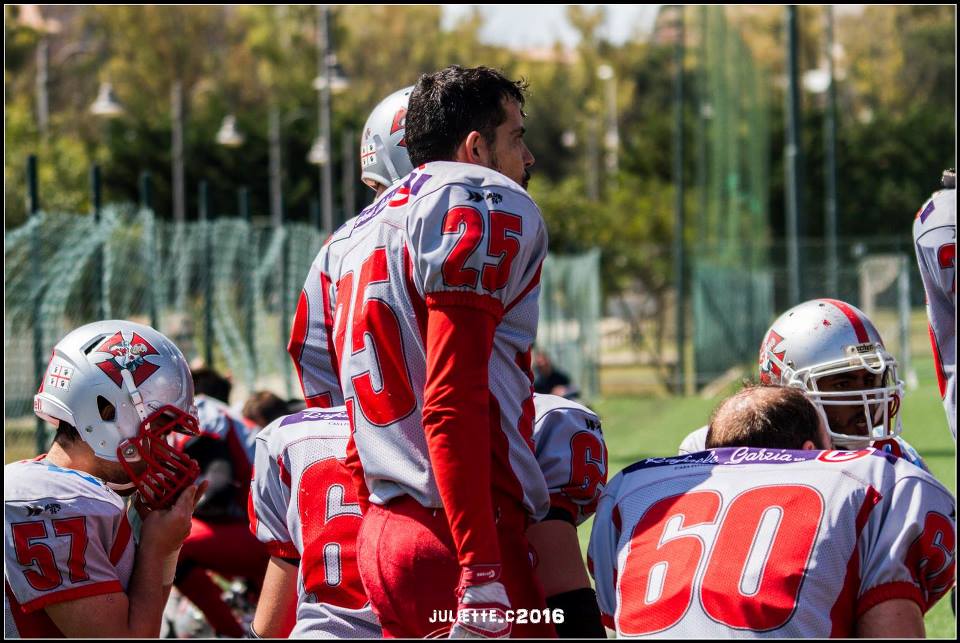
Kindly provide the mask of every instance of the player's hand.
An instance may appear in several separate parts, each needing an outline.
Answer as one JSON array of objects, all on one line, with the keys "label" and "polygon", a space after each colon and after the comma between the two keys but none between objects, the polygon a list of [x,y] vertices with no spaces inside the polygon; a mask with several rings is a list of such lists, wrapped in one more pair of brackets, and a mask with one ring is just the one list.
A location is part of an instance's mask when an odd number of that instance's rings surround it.
[{"label": "player's hand", "polygon": [[457,619],[450,631],[450,638],[506,638],[510,636],[512,624],[506,621],[506,613],[510,608],[509,600],[504,586],[500,582],[500,565],[477,565],[463,568],[457,594],[458,600]]},{"label": "player's hand", "polygon": [[182,491],[173,505],[168,509],[150,510],[143,519],[143,525],[141,529],[140,547],[154,551],[159,555],[165,556],[178,550],[190,532],[192,515],[197,501],[205,489],[206,482],[188,486]]}]

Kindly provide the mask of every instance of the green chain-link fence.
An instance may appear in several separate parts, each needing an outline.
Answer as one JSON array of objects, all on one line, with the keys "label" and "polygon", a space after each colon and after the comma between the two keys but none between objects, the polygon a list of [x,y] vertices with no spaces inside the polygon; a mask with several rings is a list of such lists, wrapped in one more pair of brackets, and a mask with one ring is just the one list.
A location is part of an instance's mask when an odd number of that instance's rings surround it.
[{"label": "green chain-link fence", "polygon": [[[150,210],[127,206],[104,207],[99,224],[92,216],[39,212],[26,225],[5,234],[5,434],[7,447],[21,456],[28,455],[49,436],[36,436],[31,401],[53,345],[73,328],[97,319],[120,318],[153,325],[172,339],[190,361],[211,359],[213,367],[232,375],[236,400],[262,387],[292,398],[300,392],[286,347],[300,289],[324,237],[314,227],[298,224],[267,228],[235,217],[180,223],[158,220]],[[577,258],[549,257],[544,266],[540,341],[588,394],[596,391],[597,327],[599,316],[599,254],[595,252]]]}]

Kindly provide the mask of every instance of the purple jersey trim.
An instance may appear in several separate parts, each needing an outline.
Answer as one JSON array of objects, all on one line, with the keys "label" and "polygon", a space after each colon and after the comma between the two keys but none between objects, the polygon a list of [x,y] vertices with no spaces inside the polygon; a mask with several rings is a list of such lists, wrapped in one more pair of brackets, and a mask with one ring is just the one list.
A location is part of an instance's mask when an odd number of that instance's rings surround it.
[{"label": "purple jersey trim", "polygon": [[871,448],[860,451],[831,451],[775,449],[744,447],[726,447],[677,456],[658,458],[649,458],[638,462],[625,469],[624,473],[661,466],[691,465],[698,466],[757,464],[786,464],[818,460],[829,462],[844,462],[869,455],[895,459],[895,456]]},{"label": "purple jersey trim", "polygon": [[335,409],[310,408],[294,414],[285,417],[280,423],[281,427],[305,422],[321,420],[328,421],[339,421],[345,423],[349,421],[348,415],[343,407]]}]

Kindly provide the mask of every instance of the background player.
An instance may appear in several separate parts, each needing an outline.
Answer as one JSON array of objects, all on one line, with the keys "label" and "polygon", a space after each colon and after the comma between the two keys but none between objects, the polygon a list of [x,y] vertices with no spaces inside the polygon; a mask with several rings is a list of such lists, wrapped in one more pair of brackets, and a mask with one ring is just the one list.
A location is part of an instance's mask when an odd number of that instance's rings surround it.
[{"label": "background player", "polygon": [[257,436],[255,477],[251,487],[250,514],[251,530],[267,547],[271,556],[253,626],[255,636],[266,638],[380,638],[380,628],[361,583],[356,555],[356,540],[361,520],[359,504],[349,472],[343,464],[350,432],[349,422],[344,407],[332,409],[310,409],[278,419]]},{"label": "background player", "polygon": [[[858,449],[872,445],[926,468],[919,454],[900,435],[902,429],[899,411],[904,393],[903,383],[899,380],[896,360],[885,350],[882,338],[871,320],[856,307],[838,300],[820,299],[805,302],[787,311],[777,319],[766,333],[759,355],[759,378],[762,384],[790,386],[801,388],[813,403],[825,413],[833,449]],[[707,427],[702,427],[685,438],[679,449],[680,454],[697,452],[705,448]]]},{"label": "background player", "polygon": [[595,513],[599,497],[607,480],[607,451],[602,432],[600,418],[585,406],[560,396],[534,394],[536,415],[533,438],[537,460],[545,478],[550,496],[550,509],[545,517],[528,528],[527,535],[537,560],[536,572],[545,592],[548,608],[563,610],[564,622],[555,626],[560,638],[606,638],[597,603],[596,593],[591,586],[575,529]]},{"label": "background player", "polygon": [[938,383],[946,412],[949,429],[956,440],[956,195],[956,170],[947,170],[942,177],[944,189],[933,194],[916,215],[913,227],[913,233],[918,261],[926,295],[930,334]]},{"label": "background player", "polygon": [[202,367],[193,370],[192,376],[195,388],[200,432],[194,436],[179,436],[177,447],[196,460],[209,487],[197,506],[190,535],[184,542],[176,575],[176,588],[195,604],[219,636],[243,637],[244,629],[231,607],[222,598],[222,591],[209,574],[210,570],[227,579],[240,578],[246,581],[250,591],[256,593],[261,585],[269,557],[265,547],[249,533],[246,510],[252,472],[252,462],[255,433],[228,406],[232,386],[229,380],[213,369]]},{"label": "background player", "polygon": [[[288,349],[296,369],[307,407],[324,407],[341,406],[344,402],[339,380],[337,362],[333,354],[333,327],[336,304],[335,282],[330,278],[332,267],[339,263],[338,253],[350,236],[357,217],[352,217],[326,241],[313,262],[300,295]],[[405,133],[405,121],[412,86],[397,91],[381,101],[370,114],[364,126],[360,152],[362,181],[375,192],[375,198],[379,198],[386,189],[413,169],[406,150]]]},{"label": "background player", "polygon": [[711,422],[708,443],[715,451],[641,461],[615,476],[602,496],[592,532],[589,552],[601,609],[619,636],[716,637],[923,637],[923,614],[955,584],[955,502],[949,492],[927,473],[901,459],[873,450],[857,452],[820,452],[829,442],[821,416],[798,388],[758,387],[744,390],[721,404]]},{"label": "background player", "polygon": [[[114,319],[81,326],[57,343],[34,403],[35,413],[58,429],[49,453],[5,466],[5,637],[148,638],[159,636],[163,607],[171,584],[180,546],[190,529],[190,517],[198,487],[192,484],[198,472],[197,464],[166,446],[169,431],[192,433],[198,431],[188,366],[179,350],[166,337],[149,327]],[[119,496],[136,493],[141,500],[138,504],[145,516],[132,531],[124,500]],[[149,511],[143,500],[158,509]]]}]

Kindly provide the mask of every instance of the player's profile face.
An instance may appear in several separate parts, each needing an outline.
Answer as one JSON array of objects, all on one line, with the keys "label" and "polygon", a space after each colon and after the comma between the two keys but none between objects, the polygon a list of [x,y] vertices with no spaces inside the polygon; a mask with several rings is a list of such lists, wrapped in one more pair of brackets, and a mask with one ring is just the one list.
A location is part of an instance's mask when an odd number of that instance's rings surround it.
[{"label": "player's profile face", "polygon": [[525,131],[523,116],[519,104],[513,99],[504,99],[503,104],[507,118],[495,131],[495,137],[491,152],[491,157],[493,168],[526,188],[529,180],[529,173],[527,169],[535,163],[535,158],[526,145],[524,138]]}]

